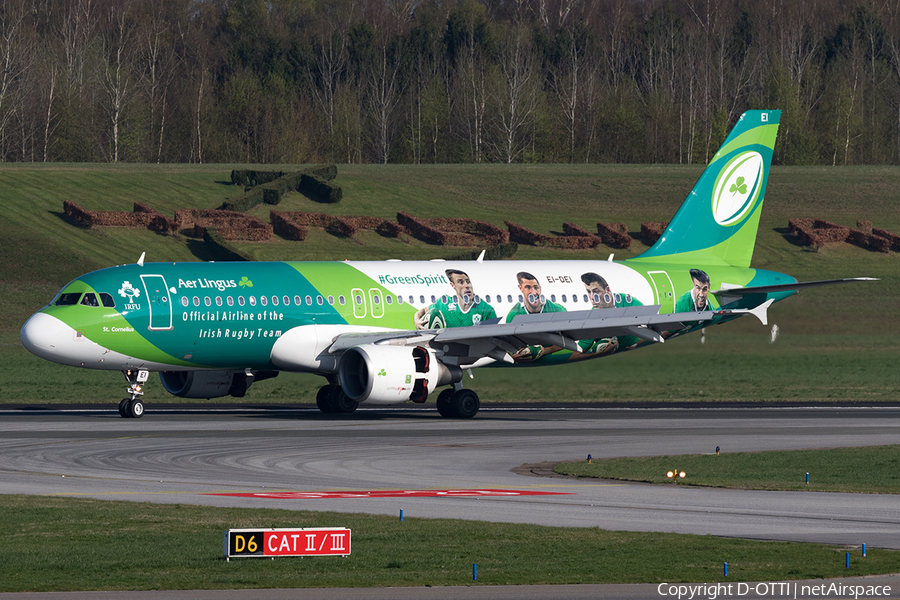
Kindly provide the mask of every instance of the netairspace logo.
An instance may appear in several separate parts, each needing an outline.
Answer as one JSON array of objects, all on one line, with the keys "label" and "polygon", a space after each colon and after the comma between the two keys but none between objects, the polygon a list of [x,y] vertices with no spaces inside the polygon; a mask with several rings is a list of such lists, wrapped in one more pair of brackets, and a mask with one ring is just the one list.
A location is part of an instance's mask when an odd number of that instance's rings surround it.
[{"label": "netairspace logo", "polygon": [[680,600],[715,600],[723,598],[789,598],[793,599],[804,598],[851,598],[855,600],[860,598],[887,597],[891,595],[891,586],[832,583],[813,584],[796,582],[765,582],[757,583],[670,584],[666,583],[659,584],[657,591],[660,596],[671,597]]},{"label": "netairspace logo", "polygon": [[763,177],[763,158],[758,152],[749,151],[740,154],[732,159],[722,170],[716,183],[713,195],[712,209],[714,218],[719,225],[726,226],[734,224],[744,217],[754,205],[761,188],[761,181]]}]

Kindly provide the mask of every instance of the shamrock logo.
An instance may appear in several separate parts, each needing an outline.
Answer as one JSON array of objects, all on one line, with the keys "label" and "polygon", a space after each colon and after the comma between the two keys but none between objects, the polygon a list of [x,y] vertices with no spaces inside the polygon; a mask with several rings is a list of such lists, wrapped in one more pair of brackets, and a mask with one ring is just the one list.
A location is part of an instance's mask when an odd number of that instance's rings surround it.
[{"label": "shamrock logo", "polygon": [[736,183],[731,186],[729,190],[733,195],[737,193],[746,194],[747,190],[747,186],[745,182],[745,178],[742,176],[738,176]]},{"label": "shamrock logo", "polygon": [[253,283],[252,282],[249,278],[245,276],[240,280],[239,285],[239,286],[244,287],[253,287]]},{"label": "shamrock logo", "polygon": [[379,373],[376,375],[381,376],[386,376],[386,372],[385,369],[381,369]]},{"label": "shamrock logo", "polygon": [[132,286],[129,281],[124,281],[122,287],[118,292],[120,296],[124,298],[128,298],[129,302],[133,302],[135,297],[136,298],[140,296],[140,291]]}]

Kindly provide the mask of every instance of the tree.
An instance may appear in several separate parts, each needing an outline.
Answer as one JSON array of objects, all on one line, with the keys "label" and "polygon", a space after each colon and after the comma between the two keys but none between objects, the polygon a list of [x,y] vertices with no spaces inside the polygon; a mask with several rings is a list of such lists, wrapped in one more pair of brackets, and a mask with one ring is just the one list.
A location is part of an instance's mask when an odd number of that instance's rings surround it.
[{"label": "tree", "polygon": [[501,160],[507,163],[511,163],[519,158],[526,145],[523,134],[535,108],[538,90],[535,80],[534,58],[529,31],[521,25],[513,25],[504,35],[499,47],[499,71],[500,75],[498,89],[498,135],[494,145]]}]

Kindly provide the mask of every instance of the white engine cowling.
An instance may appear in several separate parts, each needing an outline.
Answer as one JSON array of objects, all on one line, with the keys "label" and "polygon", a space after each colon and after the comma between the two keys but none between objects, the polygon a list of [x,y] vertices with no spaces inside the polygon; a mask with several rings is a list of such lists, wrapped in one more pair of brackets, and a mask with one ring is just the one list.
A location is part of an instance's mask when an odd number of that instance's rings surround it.
[{"label": "white engine cowling", "polygon": [[458,367],[445,365],[438,360],[432,350],[416,346],[362,345],[350,349],[343,353],[340,361],[339,374],[341,388],[348,397],[359,402],[389,404],[407,401],[424,402],[430,392],[440,386],[461,381],[461,371]]},{"label": "white engine cowling", "polygon": [[231,389],[235,382],[235,371],[167,371],[159,373],[164,389],[172,395],[187,398],[216,398],[231,395]]}]

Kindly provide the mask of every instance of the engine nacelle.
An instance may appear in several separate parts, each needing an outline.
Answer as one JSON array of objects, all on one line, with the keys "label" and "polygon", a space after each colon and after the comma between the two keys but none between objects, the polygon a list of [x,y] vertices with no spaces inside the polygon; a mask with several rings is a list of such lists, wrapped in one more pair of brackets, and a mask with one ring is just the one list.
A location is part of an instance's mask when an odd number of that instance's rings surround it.
[{"label": "engine nacelle", "polygon": [[169,393],[176,396],[187,398],[217,398],[226,396],[243,397],[250,386],[253,382],[277,376],[278,372],[274,371],[259,371],[248,376],[244,371],[221,370],[217,371],[196,371],[164,371],[159,373],[164,389]]},{"label": "engine nacelle", "polygon": [[424,402],[430,392],[440,386],[455,383],[461,380],[462,372],[458,366],[441,364],[433,351],[422,347],[378,345],[365,345],[352,348],[343,353],[340,361],[339,374],[341,388],[348,397],[359,402],[389,404],[407,401]]}]

